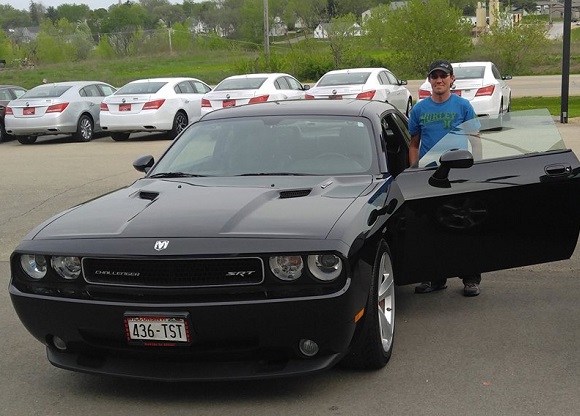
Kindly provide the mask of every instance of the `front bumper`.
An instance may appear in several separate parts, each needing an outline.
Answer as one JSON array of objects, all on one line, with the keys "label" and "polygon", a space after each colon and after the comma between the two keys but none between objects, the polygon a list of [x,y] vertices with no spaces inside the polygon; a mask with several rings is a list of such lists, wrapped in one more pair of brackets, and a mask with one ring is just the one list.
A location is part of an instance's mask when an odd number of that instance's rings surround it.
[{"label": "front bumper", "polygon": [[[339,293],[317,297],[255,301],[165,304],[152,304],[71,299],[24,293],[11,284],[10,293],[13,304],[21,320],[31,334],[47,346],[48,359],[54,366],[81,372],[138,378],[172,381],[269,378],[317,372],[332,367],[347,353],[356,331],[355,315],[366,305],[368,290],[366,279],[360,279],[356,286],[350,278]],[[123,317],[127,311],[159,314],[189,313],[193,343],[186,346],[164,347],[150,347],[130,345],[127,341]],[[321,350],[316,356],[309,358],[300,353],[298,346],[301,339],[314,340]],[[65,351],[55,348],[54,336],[64,340],[67,347]]]}]

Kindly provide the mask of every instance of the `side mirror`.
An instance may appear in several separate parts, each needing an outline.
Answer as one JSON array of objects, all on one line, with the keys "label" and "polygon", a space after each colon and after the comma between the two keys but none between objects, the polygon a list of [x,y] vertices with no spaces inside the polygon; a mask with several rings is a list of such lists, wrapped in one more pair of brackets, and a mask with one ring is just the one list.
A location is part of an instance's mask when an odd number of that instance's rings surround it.
[{"label": "side mirror", "polygon": [[142,172],[147,173],[154,164],[155,162],[154,157],[151,155],[146,155],[140,157],[133,162],[133,167],[138,171]]},{"label": "side mirror", "polygon": [[397,84],[402,85],[408,85],[408,81],[406,80],[399,80],[399,83]]},{"label": "side mirror", "polygon": [[305,91],[310,89],[311,88],[310,85],[306,84],[304,85],[303,86],[303,90]]},{"label": "side mirror", "polygon": [[442,188],[450,188],[451,186],[448,177],[449,173],[452,168],[456,169],[459,168],[470,168],[473,164],[473,156],[470,151],[454,149],[446,152],[440,157],[440,164],[428,181],[431,186]]}]

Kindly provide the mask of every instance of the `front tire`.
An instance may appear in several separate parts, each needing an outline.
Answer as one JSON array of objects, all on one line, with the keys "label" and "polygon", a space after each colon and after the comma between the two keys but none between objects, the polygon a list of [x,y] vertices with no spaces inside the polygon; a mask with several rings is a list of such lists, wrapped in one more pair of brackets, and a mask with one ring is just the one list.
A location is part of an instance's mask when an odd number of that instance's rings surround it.
[{"label": "front tire", "polygon": [[110,137],[115,141],[126,141],[129,139],[130,133],[110,133]]},{"label": "front tire", "polygon": [[91,141],[94,137],[94,125],[93,121],[91,117],[83,113],[79,119],[77,125],[77,131],[74,133],[73,138],[78,141],[87,142]]},{"label": "front tire", "polygon": [[177,135],[187,127],[188,123],[188,118],[186,113],[182,111],[178,111],[174,118],[172,130],[169,133],[170,139],[174,139]]},{"label": "front tire", "polygon": [[379,245],[373,269],[373,275],[363,323],[357,338],[350,352],[343,360],[341,364],[350,368],[364,370],[380,369],[385,366],[391,357],[394,340],[395,318],[395,286],[391,254],[386,242],[382,240]]},{"label": "front tire", "polygon": [[37,139],[37,136],[17,136],[17,138],[18,142],[24,145],[27,145],[35,143]]}]

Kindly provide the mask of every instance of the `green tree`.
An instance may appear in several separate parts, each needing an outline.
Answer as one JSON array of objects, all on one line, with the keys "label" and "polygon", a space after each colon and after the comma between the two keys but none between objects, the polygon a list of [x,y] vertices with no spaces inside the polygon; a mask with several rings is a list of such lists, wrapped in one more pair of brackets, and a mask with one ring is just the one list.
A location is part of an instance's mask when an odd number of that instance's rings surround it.
[{"label": "green tree", "polygon": [[294,23],[299,19],[308,28],[312,30],[321,22],[326,20],[326,7],[327,3],[326,0],[288,0],[285,10],[284,17],[285,21]]},{"label": "green tree", "polygon": [[509,12],[500,12],[490,29],[479,39],[477,50],[478,54],[484,59],[493,61],[503,72],[515,74],[531,70],[532,66],[540,62],[542,56],[547,56],[546,50],[549,48],[550,42],[546,35],[548,30],[545,21],[527,19],[525,23],[513,24]]},{"label": "green tree", "polygon": [[4,5],[0,4],[0,27],[5,30],[11,28],[31,26],[32,25],[32,21],[29,13],[23,10],[17,10],[9,5]]},{"label": "green tree", "polygon": [[328,43],[332,53],[335,68],[339,68],[344,65],[346,61],[350,59],[355,51],[355,39],[356,32],[360,29],[353,14],[348,14],[346,15],[331,19],[331,20],[327,28],[328,39]]},{"label": "green tree", "polygon": [[383,47],[386,43],[386,32],[385,27],[389,14],[389,5],[382,5],[375,8],[373,8],[371,14],[362,23],[365,35],[365,39],[371,48]]},{"label": "green tree", "polygon": [[451,60],[464,60],[473,48],[470,32],[471,24],[463,19],[461,10],[449,6],[449,0],[409,0],[406,6],[389,11],[384,28],[384,37],[386,44],[393,52],[393,67],[397,67],[400,71],[417,76],[424,76],[430,62],[439,58]]},{"label": "green tree", "polygon": [[[108,34],[107,38],[116,54],[123,56],[128,55],[133,37],[144,28],[152,28],[152,24],[145,8],[139,4],[129,2],[119,5],[111,6],[108,11],[107,15],[101,22],[100,26],[102,33]],[[131,49],[135,50],[134,43]]]},{"label": "green tree", "polygon": [[43,19],[46,12],[46,9],[41,3],[37,3],[33,1],[30,1],[29,8],[29,12],[32,23],[39,26]]}]

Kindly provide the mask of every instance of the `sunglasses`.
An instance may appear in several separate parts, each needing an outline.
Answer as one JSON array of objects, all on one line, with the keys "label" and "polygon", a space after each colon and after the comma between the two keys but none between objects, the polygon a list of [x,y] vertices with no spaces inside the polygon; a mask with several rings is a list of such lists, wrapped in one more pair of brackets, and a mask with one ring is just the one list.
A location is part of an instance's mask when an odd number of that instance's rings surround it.
[{"label": "sunglasses", "polygon": [[431,74],[429,75],[430,79],[434,79],[434,80],[439,78],[440,79],[446,79],[451,74],[445,73],[440,73],[438,74]]}]

